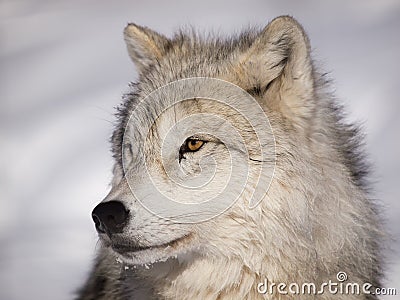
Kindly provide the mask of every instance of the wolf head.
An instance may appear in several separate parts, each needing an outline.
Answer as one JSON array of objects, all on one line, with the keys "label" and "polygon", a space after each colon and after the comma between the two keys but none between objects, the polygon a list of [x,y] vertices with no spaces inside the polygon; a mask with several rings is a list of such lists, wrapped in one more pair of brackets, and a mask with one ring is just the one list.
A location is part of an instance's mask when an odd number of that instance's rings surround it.
[{"label": "wolf head", "polygon": [[[322,188],[320,178],[330,177],[328,170],[336,170],[347,179],[352,176],[352,170],[344,164],[352,157],[341,156],[335,143],[344,141],[336,131],[336,119],[325,104],[318,103],[319,96],[318,84],[310,57],[309,41],[302,27],[291,17],[280,17],[269,23],[263,30],[246,32],[236,38],[221,40],[214,38],[204,39],[192,34],[179,33],[171,40],[149,29],[131,23],[125,28],[124,35],[129,54],[139,73],[139,79],[126,96],[118,114],[119,124],[112,137],[113,151],[116,160],[111,192],[93,211],[93,217],[103,243],[127,263],[142,264],[184,255],[189,252],[204,256],[243,260],[254,268],[263,268],[261,261],[251,261],[252,254],[269,248],[269,257],[279,259],[293,241],[300,240],[298,244],[290,246],[294,257],[307,263],[315,246],[312,235],[317,223],[321,230],[330,222],[328,208],[322,205],[319,213],[326,216],[315,224],[310,209],[311,203],[325,192],[337,194],[334,184],[325,181]],[[338,233],[330,232],[329,238],[340,247],[343,237],[338,223]],[[316,164],[317,160],[328,160],[327,174]],[[340,188],[342,195],[350,188],[343,184]],[[289,260],[286,267],[282,261],[281,267],[291,269]]]}]

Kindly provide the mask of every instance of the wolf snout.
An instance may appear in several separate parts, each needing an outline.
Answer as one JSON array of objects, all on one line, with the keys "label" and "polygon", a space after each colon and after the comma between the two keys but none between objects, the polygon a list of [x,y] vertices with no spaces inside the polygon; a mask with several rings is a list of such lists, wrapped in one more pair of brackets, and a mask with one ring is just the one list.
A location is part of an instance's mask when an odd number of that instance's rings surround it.
[{"label": "wolf snout", "polygon": [[110,201],[106,202],[103,202],[97,205],[92,212],[92,218],[95,224],[96,230],[100,233],[106,233],[110,235],[118,233],[121,233],[128,220],[129,215],[129,211],[125,207],[123,203],[119,201]]}]

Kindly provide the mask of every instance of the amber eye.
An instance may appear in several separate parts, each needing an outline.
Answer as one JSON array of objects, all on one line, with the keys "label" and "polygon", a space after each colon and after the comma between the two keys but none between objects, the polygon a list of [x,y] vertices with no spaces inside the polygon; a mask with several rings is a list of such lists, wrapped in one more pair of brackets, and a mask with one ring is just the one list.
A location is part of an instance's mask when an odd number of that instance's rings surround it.
[{"label": "amber eye", "polygon": [[203,146],[204,142],[204,141],[199,140],[195,139],[188,139],[186,142],[186,146],[187,150],[193,152],[197,151]]}]

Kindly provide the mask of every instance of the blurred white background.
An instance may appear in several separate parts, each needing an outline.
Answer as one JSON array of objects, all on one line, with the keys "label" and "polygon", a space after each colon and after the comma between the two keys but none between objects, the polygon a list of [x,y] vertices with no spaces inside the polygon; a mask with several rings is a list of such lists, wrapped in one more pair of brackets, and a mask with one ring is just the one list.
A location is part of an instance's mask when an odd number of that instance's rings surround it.
[{"label": "blurred white background", "polygon": [[[399,60],[400,46],[400,0],[317,1],[210,1],[93,1],[0,0],[0,150],[0,299],[71,299],[73,291],[83,282],[95,252],[96,236],[90,215],[92,209],[108,192],[112,162],[108,140],[113,128],[114,110],[129,82],[136,79],[135,69],[127,55],[122,36],[123,27],[130,21],[152,28],[169,36],[182,25],[191,24],[200,29],[217,31],[223,34],[236,32],[249,24],[264,26],[274,17],[284,14],[293,15],[302,23],[310,37],[315,57],[335,81],[336,95],[346,105],[350,120],[363,122],[367,138],[369,157],[374,166],[375,197],[383,203],[388,227],[395,239],[388,261],[386,287],[395,287],[400,294],[400,243],[400,190],[400,138]],[[397,295],[383,299],[399,299]]]}]

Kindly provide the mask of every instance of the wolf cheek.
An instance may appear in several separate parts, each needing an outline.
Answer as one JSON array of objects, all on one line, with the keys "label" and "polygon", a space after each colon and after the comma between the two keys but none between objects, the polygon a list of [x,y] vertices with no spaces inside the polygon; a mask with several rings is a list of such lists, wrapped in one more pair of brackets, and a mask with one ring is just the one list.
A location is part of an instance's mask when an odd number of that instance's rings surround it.
[{"label": "wolf cheek", "polygon": [[[248,164],[259,161],[258,174],[251,174],[259,184],[252,186],[253,196],[247,199],[249,207],[255,207],[266,193],[273,174],[275,154],[273,133],[266,115],[255,99],[240,88],[222,80],[201,77],[185,79],[173,82],[156,90],[140,101],[130,117],[127,127],[131,129],[125,138],[128,142],[131,136],[144,136],[145,143],[136,143],[141,148],[140,153],[147,153],[146,149],[153,148],[154,155],[161,157],[160,166],[152,168],[151,161],[142,165],[141,179],[128,180],[132,193],[138,201],[157,216],[181,223],[198,223],[220,215],[238,200],[246,187],[250,171]],[[209,157],[215,157],[214,163],[205,163],[199,174],[192,178],[181,173],[180,146],[189,136],[209,135],[224,145],[230,159],[218,161],[216,156],[222,153],[209,153]],[[197,103],[202,109],[198,112],[182,117],[176,115],[176,111],[182,110],[181,106],[189,105],[197,98]],[[135,126],[141,119],[140,113],[149,105],[157,108],[140,128]],[[148,187],[144,194],[138,195],[142,189],[136,189],[138,182],[144,182]],[[219,106],[219,114],[206,110],[209,105]],[[160,177],[159,169],[166,173],[169,179]],[[155,142],[152,136],[157,131],[157,141],[160,145],[155,146]],[[193,199],[195,192],[201,193],[202,197]],[[129,173],[129,166],[125,167],[125,173]],[[235,125],[240,116],[241,122]],[[135,133],[131,130],[141,130]]]}]

